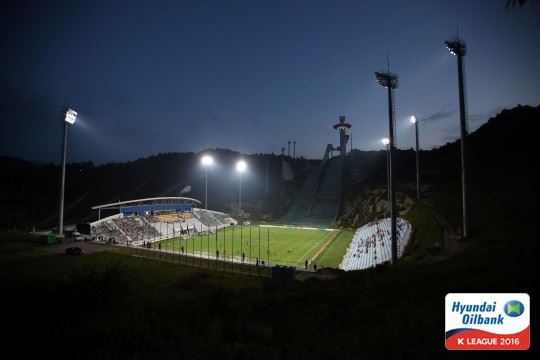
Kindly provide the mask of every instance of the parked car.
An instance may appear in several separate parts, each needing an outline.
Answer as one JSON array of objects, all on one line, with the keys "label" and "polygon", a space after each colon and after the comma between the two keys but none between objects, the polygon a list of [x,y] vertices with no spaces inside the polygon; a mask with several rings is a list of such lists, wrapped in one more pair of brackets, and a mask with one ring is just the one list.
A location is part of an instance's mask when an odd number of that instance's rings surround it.
[{"label": "parked car", "polygon": [[83,241],[84,239],[79,232],[78,232],[74,230],[67,230],[65,231],[64,232],[65,238],[70,241]]},{"label": "parked car", "polygon": [[84,250],[79,247],[70,247],[65,250],[66,255],[75,256],[79,256],[83,254],[84,252]]},{"label": "parked car", "polygon": [[83,236],[78,232],[74,231],[76,232],[73,232],[73,236],[72,240],[75,241],[83,241],[85,240]]}]

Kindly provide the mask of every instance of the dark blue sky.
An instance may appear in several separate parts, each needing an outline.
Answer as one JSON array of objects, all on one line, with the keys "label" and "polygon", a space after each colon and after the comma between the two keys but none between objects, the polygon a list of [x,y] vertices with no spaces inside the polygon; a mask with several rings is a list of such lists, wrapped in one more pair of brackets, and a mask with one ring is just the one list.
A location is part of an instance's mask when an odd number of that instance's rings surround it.
[{"label": "dark blue sky", "polygon": [[413,145],[413,132],[406,119],[414,112],[426,120],[421,127],[422,145],[431,148],[458,137],[456,59],[446,51],[443,41],[456,33],[457,26],[469,49],[466,59],[468,106],[473,130],[502,108],[522,104],[537,105],[540,101],[540,3],[527,3],[526,7],[506,10],[506,0],[496,1],[199,1],[17,1],[2,7],[1,26],[0,88],[1,100],[0,155],[17,156],[33,160],[60,162],[61,133],[60,107],[67,102],[81,114],[78,122],[70,130],[70,161],[92,160],[97,163],[130,160],[160,152],[199,151],[208,147],[228,148],[246,153],[277,152],[290,139],[297,139],[297,154],[320,159],[327,143],[337,144],[338,136],[331,127],[342,113],[352,123],[353,147],[363,149],[381,149],[379,139],[387,134],[386,91],[376,85],[373,72],[385,68],[388,51],[392,69],[400,75],[400,86],[396,91],[396,113],[399,148],[407,148]]}]

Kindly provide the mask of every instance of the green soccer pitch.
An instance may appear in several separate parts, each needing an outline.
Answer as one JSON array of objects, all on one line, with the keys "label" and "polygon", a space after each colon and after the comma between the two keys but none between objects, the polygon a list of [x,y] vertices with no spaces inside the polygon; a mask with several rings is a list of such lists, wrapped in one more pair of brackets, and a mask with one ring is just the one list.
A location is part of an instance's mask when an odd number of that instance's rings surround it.
[{"label": "green soccer pitch", "polygon": [[[299,267],[304,267],[305,261],[310,260],[316,255],[319,260],[322,256],[328,264],[316,264],[320,267],[325,265],[337,267],[345,251],[344,242],[348,245],[352,236],[344,236],[344,232],[293,228],[269,227],[254,225],[243,225],[219,230],[215,233],[196,235],[186,239],[175,238],[153,243],[151,248],[157,248],[161,242],[161,250],[178,252],[182,250],[189,255],[199,256],[216,258],[216,248],[219,252],[219,260],[225,258],[230,261],[233,255],[236,261],[241,261],[243,253],[246,261],[255,263],[257,259],[273,265],[278,264]],[[319,250],[334,238],[339,240],[337,245],[333,240],[325,250],[319,253]],[[326,253],[332,254],[331,258],[322,255]],[[339,249],[336,252],[336,245]]]}]

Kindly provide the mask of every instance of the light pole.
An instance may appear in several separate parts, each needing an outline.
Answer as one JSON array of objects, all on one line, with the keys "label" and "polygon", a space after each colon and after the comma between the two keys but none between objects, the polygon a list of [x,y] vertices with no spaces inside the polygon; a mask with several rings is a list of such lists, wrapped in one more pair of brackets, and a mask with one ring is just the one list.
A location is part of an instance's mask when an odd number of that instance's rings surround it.
[{"label": "light pole", "polygon": [[204,155],[201,160],[202,163],[205,168],[205,209],[208,210],[208,167],[212,165],[213,163],[213,159],[212,157],[208,155]]},{"label": "light pole", "polygon": [[459,101],[460,119],[461,151],[462,183],[462,210],[463,214],[462,225],[462,238],[465,239],[469,236],[470,218],[469,208],[468,179],[468,134],[465,105],[465,99],[463,58],[466,54],[467,50],[465,42],[458,37],[444,42],[451,54],[457,56],[458,78]]},{"label": "light pole", "polygon": [[396,139],[395,128],[394,105],[393,92],[398,86],[398,77],[396,73],[391,73],[389,70],[385,72],[374,72],[379,85],[387,89],[389,124],[389,157],[390,191],[390,207],[391,229],[391,252],[392,264],[396,264],[398,259],[397,242],[397,212],[396,195],[395,156]]},{"label": "light pole", "polygon": [[419,121],[414,115],[410,117],[410,119],[411,123],[415,125],[416,150],[416,184],[417,200],[420,200],[420,168],[419,147],[419,138],[418,125]]},{"label": "light pole", "polygon": [[386,161],[387,187],[387,191],[388,209],[390,209],[390,181],[389,152],[390,152],[389,145],[390,142],[388,138],[384,138],[382,139],[381,140],[382,144],[386,146]]},{"label": "light pole", "polygon": [[239,176],[239,216],[242,212],[241,202],[242,200],[242,174],[246,171],[247,165],[245,161],[241,160],[237,162],[236,167],[236,171],[238,172]]},{"label": "light pole", "polygon": [[64,131],[63,146],[62,159],[61,182],[60,200],[59,221],[59,231],[58,235],[62,238],[65,244],[65,240],[63,236],[63,231],[64,203],[65,181],[66,158],[67,156],[67,145],[68,127],[74,124],[77,116],[77,112],[69,108],[65,108],[63,112],[62,121],[64,124]]}]

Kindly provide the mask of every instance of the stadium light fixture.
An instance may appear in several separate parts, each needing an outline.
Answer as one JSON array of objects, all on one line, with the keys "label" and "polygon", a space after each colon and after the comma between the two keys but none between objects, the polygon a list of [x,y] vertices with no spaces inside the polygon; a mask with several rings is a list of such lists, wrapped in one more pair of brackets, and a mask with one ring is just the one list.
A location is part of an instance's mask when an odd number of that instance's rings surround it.
[{"label": "stadium light fixture", "polygon": [[410,122],[413,124],[415,124],[417,121],[416,117],[414,115],[410,117]]},{"label": "stadium light fixture", "polygon": [[75,123],[77,115],[77,112],[69,108],[67,108],[66,110],[65,108],[64,118],[64,122],[70,125],[72,125]]},{"label": "stadium light fixture", "polygon": [[204,155],[201,160],[202,163],[205,168],[205,209],[208,210],[208,167],[212,165],[214,161],[212,157],[208,155]]},{"label": "stadium light fixture", "polygon": [[67,151],[67,145],[68,127],[74,124],[76,120],[77,116],[77,112],[70,108],[65,107],[62,112],[62,121],[64,125],[63,149],[62,154],[61,184],[60,197],[59,223],[58,234],[63,240],[65,243],[65,239],[63,235],[64,221],[64,205],[65,183],[65,179]]},{"label": "stadium light fixture", "polygon": [[242,173],[246,171],[247,167],[247,165],[245,161],[241,160],[237,162],[236,167],[237,172]]},{"label": "stadium light fixture", "polygon": [[242,205],[241,207],[242,199],[242,175],[247,169],[247,165],[245,161],[241,160],[237,162],[236,167],[236,171],[238,172],[239,176],[239,205],[238,207],[239,211],[239,215],[241,215],[242,211]]},{"label": "stadium light fixture", "polygon": [[381,140],[382,144],[385,145],[389,145],[390,142],[388,138],[384,138],[382,139]]},{"label": "stadium light fixture", "polygon": [[458,56],[462,56],[466,55],[467,50],[466,45],[466,43],[458,37],[445,41],[445,44],[447,48],[452,55]]},{"label": "stadium light fixture", "polygon": [[214,161],[212,157],[208,155],[204,155],[201,161],[204,166],[210,166],[212,165]]}]

